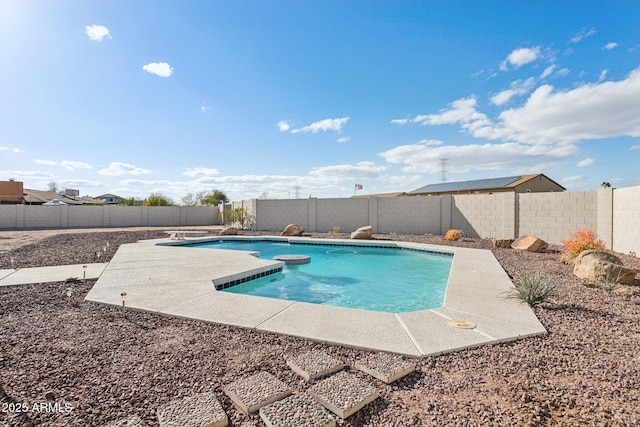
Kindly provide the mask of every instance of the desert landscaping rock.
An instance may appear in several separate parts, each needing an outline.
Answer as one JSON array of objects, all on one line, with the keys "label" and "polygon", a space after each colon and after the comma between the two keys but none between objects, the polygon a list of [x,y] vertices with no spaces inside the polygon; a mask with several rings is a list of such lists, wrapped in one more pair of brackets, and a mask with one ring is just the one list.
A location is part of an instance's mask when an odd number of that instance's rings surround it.
[{"label": "desert landscaping rock", "polygon": [[103,427],[147,427],[147,424],[144,423],[141,418],[136,415],[134,415],[124,419],[118,420],[104,425]]},{"label": "desert landscaping rock", "polygon": [[494,247],[499,248],[511,248],[511,246],[515,240],[516,239],[493,239],[492,242]]},{"label": "desert landscaping rock", "polygon": [[386,353],[373,353],[367,357],[357,361],[355,367],[361,371],[366,373],[388,384],[393,382],[413,372],[416,368],[415,364],[399,356]]},{"label": "desert landscaping rock", "polygon": [[238,228],[234,227],[225,227],[220,230],[219,235],[223,236],[232,235],[237,235],[238,233]]},{"label": "desert landscaping rock", "polygon": [[259,413],[261,418],[268,427],[331,427],[335,426],[335,420],[326,409],[319,404],[315,399],[308,394],[304,393],[297,393],[275,402],[267,406],[260,408]]},{"label": "desert landscaping rock", "polygon": [[294,224],[290,224],[285,227],[285,228],[281,234],[283,236],[300,236],[304,233],[305,229],[302,227],[298,225]]},{"label": "desert landscaping rock", "polygon": [[513,249],[526,251],[533,252],[544,252],[548,247],[548,243],[534,236],[529,235],[525,235],[516,239],[511,245]]},{"label": "desert landscaping rock", "polygon": [[[262,426],[260,415],[240,412],[220,387],[265,369],[299,391],[305,391],[312,385],[289,368],[285,357],[317,350],[344,361],[355,361],[371,356],[371,352],[307,341],[303,339],[131,310],[123,320],[119,308],[83,301],[93,282],[74,284],[74,300],[67,303],[65,282],[0,287],[0,402],[55,403],[72,405],[69,412],[0,412],[0,426],[101,426],[136,415],[148,426],[158,427],[157,409],[168,402],[207,392],[215,392],[232,426]],[[600,288],[588,288],[560,258],[561,247],[552,245],[544,254],[493,247],[491,240],[466,238],[457,242],[444,242],[441,236],[373,234],[374,240],[392,240],[491,250],[507,273],[514,277],[523,267],[544,273],[556,286],[556,297],[533,310],[549,333],[543,336],[419,359],[409,359],[416,364],[416,371],[389,384],[373,380],[381,397],[346,419],[335,419],[338,425],[350,427],[371,426],[640,426],[640,286],[639,278],[610,292]],[[143,230],[53,230],[11,231],[18,237],[0,239],[0,249],[13,245],[0,255],[0,268],[9,268],[9,257],[16,256],[22,268],[93,262],[94,253],[110,241],[105,260],[110,260],[120,244],[151,238],[168,239],[162,228]],[[626,266],[640,270],[640,259],[631,255],[615,253]],[[310,237],[349,239],[349,233],[310,233]],[[371,380],[367,374],[354,369],[351,374],[365,381]],[[267,232],[241,231],[245,235],[274,235]]]},{"label": "desert landscaping rock", "polygon": [[287,365],[295,372],[308,381],[314,379],[334,373],[344,368],[345,364],[336,358],[330,356],[324,352],[315,350],[312,350],[299,355],[287,358]]},{"label": "desert landscaping rock", "polygon": [[365,226],[359,228],[350,234],[350,239],[363,240],[371,240],[373,236],[372,232],[373,228],[372,226]]},{"label": "desert landscaping rock", "polygon": [[224,427],[228,425],[228,418],[214,393],[209,392],[199,394],[195,396],[171,402],[157,409],[158,415],[158,420],[160,427]]},{"label": "desert landscaping rock", "polygon": [[318,382],[311,387],[308,392],[325,407],[340,417],[344,419],[355,413],[376,399],[379,395],[377,390],[368,383],[347,372],[343,371]]},{"label": "desert landscaping rock", "polygon": [[573,272],[577,277],[588,280],[595,283],[607,281],[628,285],[632,283],[637,275],[637,271],[631,268],[625,267],[620,259],[614,255],[603,251],[591,250],[587,250],[579,254],[574,261],[574,267]]},{"label": "desert landscaping rock", "polygon": [[225,386],[223,390],[229,397],[243,412],[248,413],[256,412],[261,407],[267,405],[283,398],[291,394],[289,387],[283,382],[269,373],[264,371],[236,381]]}]

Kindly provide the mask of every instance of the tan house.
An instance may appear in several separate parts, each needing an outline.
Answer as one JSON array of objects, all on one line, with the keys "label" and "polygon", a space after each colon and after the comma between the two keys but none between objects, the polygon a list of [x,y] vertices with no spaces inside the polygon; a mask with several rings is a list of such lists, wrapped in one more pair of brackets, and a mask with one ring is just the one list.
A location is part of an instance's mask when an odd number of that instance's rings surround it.
[{"label": "tan house", "polygon": [[501,192],[530,193],[528,192],[561,192],[567,190],[565,188],[543,174],[533,174],[531,175],[524,175],[476,180],[430,184],[407,193],[407,195],[414,196],[431,196],[450,194],[489,194]]},{"label": "tan house", "polygon": [[0,204],[19,204],[23,202],[23,182],[11,179],[8,181],[0,181]]}]

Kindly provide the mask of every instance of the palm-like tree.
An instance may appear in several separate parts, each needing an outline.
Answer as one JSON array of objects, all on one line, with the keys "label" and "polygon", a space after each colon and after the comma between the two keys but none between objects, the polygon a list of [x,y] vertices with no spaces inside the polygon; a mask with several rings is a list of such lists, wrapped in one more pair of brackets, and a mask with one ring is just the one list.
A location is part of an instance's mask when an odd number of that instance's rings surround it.
[{"label": "palm-like tree", "polygon": [[604,188],[610,188],[611,186],[611,184],[610,183],[605,181],[606,182],[602,182],[601,187]]}]

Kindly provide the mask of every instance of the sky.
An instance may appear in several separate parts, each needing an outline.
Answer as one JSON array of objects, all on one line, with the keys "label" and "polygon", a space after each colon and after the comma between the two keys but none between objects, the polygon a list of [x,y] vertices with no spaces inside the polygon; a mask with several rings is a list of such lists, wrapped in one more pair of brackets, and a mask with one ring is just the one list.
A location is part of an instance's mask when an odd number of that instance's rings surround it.
[{"label": "sky", "polygon": [[571,191],[596,190],[606,181],[616,188],[640,185],[640,1],[392,1],[26,0],[0,0],[0,180],[16,179],[30,189],[78,189],[81,195],[97,196],[108,193],[141,199],[158,192],[179,203],[186,194],[221,189],[230,199],[336,197],[408,191],[433,183],[543,173]]}]

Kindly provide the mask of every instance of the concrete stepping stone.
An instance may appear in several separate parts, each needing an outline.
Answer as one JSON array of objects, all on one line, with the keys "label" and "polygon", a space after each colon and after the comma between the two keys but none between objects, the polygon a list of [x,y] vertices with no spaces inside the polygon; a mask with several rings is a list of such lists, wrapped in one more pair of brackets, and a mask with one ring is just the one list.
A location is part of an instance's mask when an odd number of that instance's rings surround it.
[{"label": "concrete stepping stone", "polygon": [[257,411],[263,406],[270,404],[287,396],[292,393],[287,384],[267,372],[263,371],[254,375],[238,380],[223,387],[223,390],[227,395],[240,410],[247,414]]},{"label": "concrete stepping stone", "polygon": [[221,405],[213,392],[208,392],[199,394],[189,398],[176,400],[158,408],[157,415],[160,427],[224,427],[228,425],[228,418]]},{"label": "concrete stepping stone", "polygon": [[344,368],[345,364],[341,361],[321,351],[310,351],[303,354],[293,357],[287,359],[287,365],[295,372],[301,376],[307,381],[331,374]]},{"label": "concrete stepping stone", "polygon": [[379,395],[377,391],[374,387],[352,374],[343,371],[318,382],[307,391],[325,407],[343,419],[348,417],[376,399]]},{"label": "concrete stepping stone", "polygon": [[412,363],[399,356],[386,353],[376,353],[356,362],[355,367],[361,371],[366,373],[386,383],[391,383],[407,375],[415,370],[416,366]]},{"label": "concrete stepping stone", "polygon": [[313,397],[305,393],[297,393],[289,396],[264,407],[260,408],[259,413],[261,418],[268,427],[335,427],[335,420],[326,409],[319,404]]},{"label": "concrete stepping stone", "polygon": [[146,425],[139,416],[135,415],[126,418],[111,422],[102,427],[147,427],[147,423]]}]

